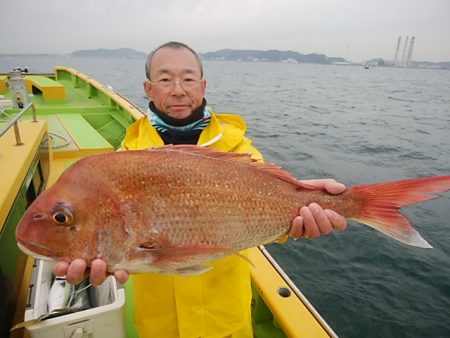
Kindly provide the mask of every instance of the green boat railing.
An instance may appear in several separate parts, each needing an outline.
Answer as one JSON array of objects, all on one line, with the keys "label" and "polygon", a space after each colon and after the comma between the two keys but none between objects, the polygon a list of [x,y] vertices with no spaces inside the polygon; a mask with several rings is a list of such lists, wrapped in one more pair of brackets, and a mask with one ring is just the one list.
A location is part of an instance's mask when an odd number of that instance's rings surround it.
[{"label": "green boat railing", "polygon": [[5,128],[3,128],[0,132],[0,137],[2,136],[12,127],[14,128],[14,132],[16,141],[16,145],[23,145],[23,143],[21,140],[19,128],[17,123],[24,114],[31,108],[32,110],[32,114],[33,122],[37,122],[35,108],[32,102],[30,102],[10,121],[8,123]]}]

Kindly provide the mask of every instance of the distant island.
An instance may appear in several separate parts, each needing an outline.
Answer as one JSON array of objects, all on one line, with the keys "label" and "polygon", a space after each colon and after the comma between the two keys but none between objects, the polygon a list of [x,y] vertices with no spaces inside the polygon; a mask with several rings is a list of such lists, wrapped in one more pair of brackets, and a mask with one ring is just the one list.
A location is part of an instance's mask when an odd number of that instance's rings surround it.
[{"label": "distant island", "polygon": [[294,63],[309,63],[332,64],[351,64],[342,57],[329,57],[323,54],[318,54],[314,53],[310,54],[303,54],[289,50],[285,51],[275,50],[268,50],[264,51],[260,50],[245,50],[223,49],[215,52],[201,53],[201,57],[206,60],[221,60],[244,61],[260,62],[263,61],[275,62]]},{"label": "distant island", "polygon": [[142,59],[147,57],[147,54],[130,48],[126,48],[110,49],[98,48],[100,49],[88,50],[77,50],[67,55],[70,57],[85,57],[106,58],[129,59]]},{"label": "distant island", "polygon": [[[256,50],[245,50],[224,49],[214,52],[200,53],[200,57],[205,60],[249,61],[254,62],[260,61],[298,63],[296,62],[311,63],[331,64],[340,63],[348,63],[345,59],[338,57],[328,57],[322,54],[308,54],[304,55],[294,51],[266,50],[268,51]],[[89,50],[78,50],[67,55],[70,57],[89,57],[102,58],[139,59],[147,57],[147,54],[130,48],[108,49],[99,48],[101,49]]]},{"label": "distant island", "polygon": [[[379,58],[375,58],[359,63],[350,62],[341,57],[328,57],[327,55],[314,53],[306,54],[299,53],[291,50],[256,50],[223,49],[213,52],[199,53],[202,60],[221,61],[254,62],[267,62],[300,63],[330,64],[339,65],[359,65],[363,64],[373,66],[385,66],[389,67],[394,66],[392,61]],[[124,48],[110,49],[98,48],[100,49],[78,50],[62,56],[80,58],[87,57],[92,58],[115,59],[145,59],[148,54],[131,48]],[[450,62],[412,61],[412,68],[427,68],[450,69]],[[0,54],[0,56],[7,57],[40,56],[54,56],[57,54]]]}]

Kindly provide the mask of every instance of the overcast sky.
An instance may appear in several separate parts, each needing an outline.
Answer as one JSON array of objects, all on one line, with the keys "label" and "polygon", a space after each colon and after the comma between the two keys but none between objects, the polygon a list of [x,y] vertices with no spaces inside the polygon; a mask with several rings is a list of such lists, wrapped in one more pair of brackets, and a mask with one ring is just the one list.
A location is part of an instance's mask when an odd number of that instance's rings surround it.
[{"label": "overcast sky", "polygon": [[187,43],[199,52],[213,51],[224,48],[243,49],[269,49],[292,50],[302,53],[323,53],[329,56],[341,56],[352,61],[361,61],[376,57],[393,59],[399,35],[403,37],[399,55],[403,51],[403,42],[406,36],[415,36],[413,60],[422,61],[450,61],[450,0],[313,0],[309,1],[293,0],[89,0],[0,0],[0,53],[69,53],[75,50],[86,49],[127,47],[146,52],[171,39]]}]

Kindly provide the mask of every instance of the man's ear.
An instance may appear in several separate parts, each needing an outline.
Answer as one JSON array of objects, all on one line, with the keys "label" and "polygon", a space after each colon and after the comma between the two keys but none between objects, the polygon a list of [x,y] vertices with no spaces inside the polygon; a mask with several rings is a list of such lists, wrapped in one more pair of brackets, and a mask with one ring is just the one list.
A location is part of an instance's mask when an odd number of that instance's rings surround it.
[{"label": "man's ear", "polygon": [[204,79],[203,78],[201,85],[202,85],[202,89],[203,95],[204,96],[206,95],[207,81]]},{"label": "man's ear", "polygon": [[152,99],[152,95],[153,87],[149,80],[145,80],[143,83],[144,87],[144,90],[147,96],[151,101]]}]

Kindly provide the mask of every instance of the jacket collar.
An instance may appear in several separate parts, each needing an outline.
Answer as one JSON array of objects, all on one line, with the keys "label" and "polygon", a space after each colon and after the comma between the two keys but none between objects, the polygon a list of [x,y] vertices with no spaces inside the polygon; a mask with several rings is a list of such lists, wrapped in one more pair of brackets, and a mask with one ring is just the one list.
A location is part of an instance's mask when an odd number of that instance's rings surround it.
[{"label": "jacket collar", "polygon": [[[212,111],[210,123],[203,130],[197,144],[200,146],[208,146],[218,150],[227,151],[233,151],[243,141],[246,129],[246,125],[243,119],[237,115],[229,114],[216,114]],[[163,141],[154,127],[149,122],[147,117],[143,117],[132,126],[129,129],[123,143],[124,149],[145,149],[151,147],[157,147],[165,145]]]}]

